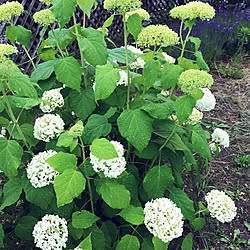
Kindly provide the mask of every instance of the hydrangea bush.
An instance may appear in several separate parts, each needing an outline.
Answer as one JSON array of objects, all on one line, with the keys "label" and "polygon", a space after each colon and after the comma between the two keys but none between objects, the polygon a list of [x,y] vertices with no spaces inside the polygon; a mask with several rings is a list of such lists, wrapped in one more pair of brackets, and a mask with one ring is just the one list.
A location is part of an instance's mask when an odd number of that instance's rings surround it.
[{"label": "hydrangea bush", "polygon": [[[180,30],[178,34],[165,25],[150,25],[143,28],[143,20],[149,19],[148,13],[142,9],[140,0],[104,0],[104,8],[114,12],[99,29],[90,28],[76,22],[75,11],[77,7],[87,14],[95,7],[95,1],[67,0],[40,0],[47,8],[34,15],[34,21],[44,26],[41,34],[41,45],[37,53],[41,60],[37,66],[28,53],[31,37],[31,31],[13,24],[13,18],[23,12],[22,5],[15,1],[0,6],[0,21],[9,22],[6,32],[9,43],[0,45],[0,167],[4,181],[0,203],[1,214],[8,215],[13,210],[17,218],[10,223],[6,217],[0,228],[0,247],[7,249],[16,249],[15,242],[40,249],[155,249],[192,249],[193,233],[202,229],[209,214],[222,223],[231,221],[236,215],[236,208],[233,201],[221,191],[213,190],[202,200],[197,200],[194,187],[186,183],[199,184],[199,176],[207,170],[208,162],[217,151],[229,146],[229,136],[226,131],[216,128],[212,134],[202,126],[203,113],[214,109],[216,101],[210,89],[213,84],[213,78],[199,49],[201,42],[199,38],[190,36],[197,19],[207,20],[214,17],[215,11],[209,4],[194,2],[172,9],[169,15],[180,20]],[[124,44],[119,48],[109,41],[108,30],[116,15],[121,15],[124,23]],[[33,71],[29,75],[22,71],[22,65],[16,65],[11,59],[11,54],[18,53],[17,44],[23,49],[33,64]],[[184,57],[187,41],[194,43],[194,61]],[[167,54],[172,45],[180,50],[178,59]],[[80,58],[66,49],[74,42]],[[74,24],[71,28],[68,24],[71,19]]]}]

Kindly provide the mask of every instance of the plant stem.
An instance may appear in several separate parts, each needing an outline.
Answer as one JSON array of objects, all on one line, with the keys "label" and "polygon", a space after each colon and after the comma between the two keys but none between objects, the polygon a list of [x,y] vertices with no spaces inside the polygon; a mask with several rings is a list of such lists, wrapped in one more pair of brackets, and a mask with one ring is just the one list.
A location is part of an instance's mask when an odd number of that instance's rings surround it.
[{"label": "plant stem", "polygon": [[62,50],[57,40],[53,29],[52,28],[52,33],[54,37],[54,38],[56,41],[57,47],[63,59],[64,57],[64,55]]},{"label": "plant stem", "polygon": [[22,47],[26,54],[29,59],[29,60],[31,63],[33,67],[33,69],[36,69],[36,66],[33,60],[28,51],[25,47],[26,46],[22,46]]},{"label": "plant stem", "polygon": [[183,22],[181,22],[182,26],[181,24],[180,35],[181,39],[182,47],[180,58],[181,58],[183,57],[186,45],[187,42],[190,34],[192,30],[192,25],[191,28],[189,28],[188,32],[184,41],[183,42],[182,34],[182,30]]}]

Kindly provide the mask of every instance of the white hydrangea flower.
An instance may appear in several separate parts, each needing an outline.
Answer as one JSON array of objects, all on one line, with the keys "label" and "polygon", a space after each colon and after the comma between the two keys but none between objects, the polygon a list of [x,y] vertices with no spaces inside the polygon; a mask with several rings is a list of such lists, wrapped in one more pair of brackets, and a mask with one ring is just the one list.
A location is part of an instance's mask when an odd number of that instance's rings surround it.
[{"label": "white hydrangea flower", "polygon": [[147,228],[152,234],[160,239],[164,242],[169,242],[176,238],[180,237],[183,232],[183,216],[181,212],[180,208],[176,207],[176,204],[171,201],[170,199],[166,198],[159,198],[148,202],[145,204],[144,213],[145,214],[144,223]]},{"label": "white hydrangea flower", "polygon": [[166,61],[171,64],[174,64],[176,60],[175,58],[171,56],[164,52],[162,52],[162,54],[165,60]]},{"label": "white hydrangea flower", "polygon": [[4,138],[6,135],[6,128],[4,127],[2,127],[0,133],[0,138]]},{"label": "white hydrangea flower", "polygon": [[58,137],[64,130],[64,122],[59,115],[50,114],[46,114],[36,119],[34,127],[34,137],[39,140],[41,140],[45,142],[49,142],[50,140]]},{"label": "white hydrangea flower", "polygon": [[131,45],[128,45],[127,47],[129,51],[133,53],[135,56],[135,61],[133,61],[130,65],[131,68],[133,69],[140,68],[144,68],[145,62],[140,56],[141,55],[143,55],[143,53],[140,49],[135,47]]},{"label": "white hydrangea flower", "polygon": [[221,222],[223,223],[232,221],[236,215],[236,211],[237,209],[235,205],[233,200],[222,191],[216,190],[211,190],[205,197],[205,199],[208,205],[208,209],[211,215],[211,217],[215,218]]},{"label": "white hydrangea flower", "polygon": [[120,142],[114,141],[110,141],[113,145],[114,146],[117,153],[118,157],[112,159],[106,160],[100,160],[95,156],[91,153],[90,154],[90,161],[93,167],[94,171],[99,172],[103,172],[105,177],[112,178],[117,178],[120,174],[126,170],[126,161],[124,157],[123,158],[124,153],[124,149],[122,144]]},{"label": "white hydrangea flower", "polygon": [[187,122],[187,123],[191,125],[195,125],[201,121],[203,117],[203,113],[198,110],[195,108],[193,108],[192,114],[188,117]]},{"label": "white hydrangea flower", "polygon": [[40,105],[40,109],[45,113],[49,113],[53,111],[57,108],[59,108],[63,107],[64,103],[64,101],[63,97],[60,92],[61,88],[57,88],[59,89],[52,89],[44,92],[41,99],[42,99],[42,101]]},{"label": "white hydrangea flower", "polygon": [[196,104],[196,108],[200,110],[201,111],[210,111],[214,109],[216,104],[216,100],[214,95],[212,93],[208,88],[201,88],[201,89],[204,94],[202,98],[198,100],[197,100]]},{"label": "white hydrangea flower", "polygon": [[60,250],[66,247],[66,243],[68,239],[68,235],[67,222],[64,218],[61,218],[57,215],[48,215],[48,214],[43,217],[41,221],[37,222],[35,226],[34,227],[32,235],[33,235],[35,244],[36,244],[36,247],[40,248],[43,250]]},{"label": "white hydrangea flower", "polygon": [[38,188],[40,188],[48,185],[54,182],[54,177],[59,174],[59,173],[50,166],[46,161],[49,158],[56,154],[57,154],[57,152],[52,150],[48,150],[48,151],[41,152],[33,157],[31,161],[27,166],[27,176],[31,183],[33,187]]},{"label": "white hydrangea flower", "polygon": [[213,142],[209,144],[210,149],[212,153],[216,153],[218,149],[218,152],[222,151],[221,150],[221,148],[215,143]]},{"label": "white hydrangea flower", "polygon": [[128,86],[128,75],[127,71],[123,70],[119,70],[120,78],[121,79],[117,82],[117,86],[121,85]]},{"label": "white hydrangea flower", "polygon": [[212,134],[212,141],[213,141],[224,147],[229,147],[229,134],[225,131],[219,128],[216,128]]}]

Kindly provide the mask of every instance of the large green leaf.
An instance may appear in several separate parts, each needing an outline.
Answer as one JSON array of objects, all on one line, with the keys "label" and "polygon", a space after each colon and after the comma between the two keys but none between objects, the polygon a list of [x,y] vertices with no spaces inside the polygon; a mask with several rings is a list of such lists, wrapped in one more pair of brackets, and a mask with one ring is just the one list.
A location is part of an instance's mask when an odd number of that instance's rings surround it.
[{"label": "large green leaf", "polygon": [[38,220],[37,218],[30,216],[24,216],[19,219],[15,228],[15,233],[17,237],[23,240],[33,240],[33,236],[32,235],[33,229]]},{"label": "large green leaf", "polygon": [[21,96],[29,97],[33,98],[37,98],[37,92],[28,76],[23,74],[20,72],[15,72],[10,76],[8,84],[10,88],[16,95]]},{"label": "large green leaf", "polygon": [[69,22],[75,10],[76,6],[76,1],[74,0],[54,0],[52,10],[57,20],[61,27],[62,27],[67,23]]},{"label": "large green leaf", "polygon": [[82,241],[81,242],[79,245],[80,246],[82,250],[92,250],[93,248],[92,249],[92,244],[91,233]]},{"label": "large green leaf", "polygon": [[100,160],[107,160],[112,159],[118,157],[117,153],[113,144],[106,139],[104,138],[100,138],[102,139],[95,139],[90,147],[90,149],[91,153],[95,156]]},{"label": "large green leaf", "polygon": [[11,178],[4,184],[3,189],[3,196],[0,208],[0,210],[4,209],[4,208],[13,204],[18,201],[19,198],[22,192],[23,187],[23,183],[21,179],[17,177],[13,177],[15,178]]},{"label": "large green leaf", "polygon": [[10,96],[9,94],[8,98],[11,104],[12,106],[12,104],[18,108],[29,110],[35,106],[36,106],[41,103],[41,100],[39,99],[30,98],[24,97]]},{"label": "large green leaf", "polygon": [[83,211],[78,211],[73,213],[72,216],[72,223],[73,227],[77,228],[81,228],[85,229],[91,227],[99,218],[94,214],[86,210],[81,210]]},{"label": "large green leaf", "polygon": [[71,91],[69,95],[69,103],[70,107],[80,119],[84,121],[91,113],[95,110],[96,106],[95,98],[94,93],[92,88],[87,88],[89,89],[81,89],[80,93],[79,93],[76,91]]},{"label": "large green leaf", "polygon": [[117,120],[119,130],[122,136],[127,139],[127,141],[133,145],[137,150],[142,151],[148,144],[151,137],[152,129],[152,124],[153,120],[143,111],[138,109],[134,110],[127,110],[123,111]]},{"label": "large green leaf", "polygon": [[75,38],[69,29],[53,29],[53,31],[50,31],[48,34],[48,40],[47,40],[49,45],[54,47],[58,46],[62,49],[64,49],[73,42]]},{"label": "large green leaf", "polygon": [[196,53],[195,51],[196,61],[197,64],[200,68],[201,69],[208,72],[210,69],[206,62],[205,61],[201,52],[199,51],[197,51]]},{"label": "large green leaf", "polygon": [[143,182],[143,186],[149,198],[150,199],[159,198],[164,196],[164,193],[167,187],[169,187],[173,186],[174,179],[171,168],[166,165],[161,165],[163,166],[156,166],[151,169],[150,170],[146,175]]},{"label": "large green leaf", "polygon": [[[93,247],[94,250],[102,250],[104,249],[106,238],[105,240],[104,233],[95,225],[93,225],[93,226],[89,228],[84,230],[84,236],[87,237],[90,233],[91,235],[91,240]],[[85,250],[84,246],[82,249]],[[83,246],[83,244],[80,245]],[[85,249],[88,250],[88,249],[89,248]],[[92,248],[90,249],[92,250]]]},{"label": "large green leaf", "polygon": [[8,140],[4,138],[0,138],[0,170],[2,170],[6,176],[10,177],[12,176],[16,176],[17,174],[17,170],[21,163],[21,159],[23,154],[23,150],[22,148],[16,141],[12,140]]},{"label": "large green leaf", "polygon": [[91,144],[93,140],[102,136],[107,136],[110,132],[112,127],[110,123],[108,123],[108,119],[104,116],[93,114],[94,115],[90,116],[84,128],[83,135],[84,142],[87,144]]},{"label": "large green leaf", "polygon": [[116,250],[139,250],[140,248],[140,243],[137,237],[136,236],[125,234],[127,235],[123,236],[116,247]]},{"label": "large green leaf", "polygon": [[118,209],[122,209],[128,207],[130,200],[130,193],[126,188],[125,186],[119,183],[115,180],[106,179],[105,182],[102,183],[98,191],[101,195],[103,199],[111,208]]},{"label": "large green leaf", "polygon": [[137,14],[132,14],[134,15],[130,15],[127,21],[127,24],[128,32],[133,35],[134,39],[137,40],[137,38],[142,29],[142,21],[141,17]]},{"label": "large green leaf", "polygon": [[57,60],[54,66],[56,76],[57,80],[63,83],[67,86],[78,91],[80,91],[81,79],[82,74],[81,72],[81,68],[79,62],[73,57],[68,57],[64,58]]},{"label": "large green leaf", "polygon": [[56,194],[57,202],[57,206],[60,207],[64,205],[72,202],[74,198],[78,197],[85,188],[86,181],[83,175],[79,171],[71,169],[67,169],[61,174],[55,177],[54,183],[54,187]]},{"label": "large green leaf", "polygon": [[45,80],[49,78],[54,71],[54,66],[57,61],[56,59],[54,60],[52,60],[39,64],[33,73],[32,72],[31,79],[32,81],[37,82],[40,80]]},{"label": "large green leaf", "polygon": [[112,68],[114,67],[110,64],[107,64],[102,66],[98,65],[96,68],[96,77],[95,94],[95,98],[96,100],[105,99],[109,97],[115,89],[117,85],[116,85],[120,78],[120,76],[118,70],[119,69]]},{"label": "large green leaf", "polygon": [[168,243],[165,243],[158,238],[154,236],[152,239],[152,242],[154,246],[154,250],[167,250],[169,245],[169,241]]},{"label": "large green leaf", "polygon": [[160,69],[160,65],[158,61],[150,61],[145,64],[143,71],[143,75],[144,79],[143,84],[144,84],[146,88],[151,88],[157,79],[159,75]]},{"label": "large green leaf", "polygon": [[189,235],[188,233],[182,242],[182,244],[181,249],[184,250],[192,250],[193,248],[193,237],[192,233],[189,233]]},{"label": "large green leaf", "polygon": [[206,224],[206,219],[204,218],[198,217],[200,218],[195,218],[191,223],[191,224],[195,231],[199,231],[203,229],[203,228]]},{"label": "large green leaf", "polygon": [[11,25],[6,28],[6,37],[13,43],[18,42],[20,43],[28,49],[30,46],[30,41],[32,34],[32,33],[30,30],[26,29],[22,26],[18,25],[19,26],[16,26]]},{"label": "large green leaf", "polygon": [[96,2],[96,0],[77,0],[77,3],[83,12],[89,17],[90,17],[91,10]]},{"label": "large green leaf", "polygon": [[193,131],[192,134],[192,144],[194,149],[200,156],[205,158],[210,159],[212,158],[210,148],[206,138],[198,131]]},{"label": "large green leaf", "polygon": [[65,170],[68,169],[76,169],[77,167],[77,157],[73,154],[71,154],[63,152],[58,152],[58,153],[54,155],[46,160],[52,168],[53,168],[57,171],[61,173]]},{"label": "large green leaf", "polygon": [[194,204],[193,202],[188,196],[185,192],[178,188],[171,188],[170,192],[170,196],[169,198],[180,208],[183,215],[185,219],[192,220],[194,219],[195,213]]},{"label": "large green leaf", "polygon": [[122,210],[118,215],[122,217],[125,220],[130,223],[134,225],[138,225],[143,224],[144,218],[144,212],[142,207],[137,207],[130,205],[130,206]]},{"label": "large green leaf", "polygon": [[3,247],[4,233],[3,226],[4,225],[0,224],[0,247]]}]

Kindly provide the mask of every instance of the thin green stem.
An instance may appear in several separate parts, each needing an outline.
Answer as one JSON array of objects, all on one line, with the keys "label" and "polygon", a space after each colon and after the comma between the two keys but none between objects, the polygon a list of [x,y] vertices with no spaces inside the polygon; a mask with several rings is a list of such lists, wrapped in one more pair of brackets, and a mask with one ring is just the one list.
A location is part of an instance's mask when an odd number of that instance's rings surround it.
[{"label": "thin green stem", "polygon": [[182,42],[182,47],[180,59],[181,58],[183,57],[186,45],[187,42],[189,37],[192,30],[192,26],[191,28],[189,28],[188,32],[184,41],[183,42],[183,38],[181,38]]},{"label": "thin green stem", "polygon": [[36,69],[36,66],[33,60],[28,51],[25,47],[26,46],[22,46],[22,47],[26,54],[29,59],[29,60],[31,63],[33,67],[33,69]]},{"label": "thin green stem", "polygon": [[64,54],[57,40],[53,29],[52,28],[52,33],[55,39],[57,46],[58,49],[62,57],[63,58],[64,58]]}]

